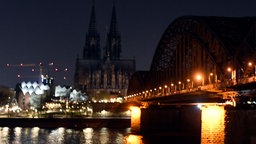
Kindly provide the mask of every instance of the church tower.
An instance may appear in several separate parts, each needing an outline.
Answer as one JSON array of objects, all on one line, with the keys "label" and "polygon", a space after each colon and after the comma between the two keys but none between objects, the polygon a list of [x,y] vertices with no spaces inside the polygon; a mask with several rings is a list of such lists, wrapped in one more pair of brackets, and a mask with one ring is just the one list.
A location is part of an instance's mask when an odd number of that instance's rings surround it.
[{"label": "church tower", "polygon": [[103,56],[101,56],[100,42],[100,38],[99,34],[96,29],[94,1],[93,2],[92,10],[90,19],[88,32],[86,34],[86,39],[85,46],[83,50],[83,57],[81,58],[77,57],[76,64],[74,80],[74,87],[85,92],[89,95],[92,100],[98,100],[116,97],[125,96],[127,91],[129,79],[135,71],[135,59],[121,59],[121,38],[117,26],[115,3],[113,1],[113,5],[111,19],[109,30],[107,31],[106,44],[103,51]]},{"label": "church tower", "polygon": [[109,30],[107,34],[106,46],[105,48],[104,59],[117,60],[119,60],[121,55],[121,40],[120,33],[118,31],[117,24],[116,13],[115,4],[113,1],[113,5],[111,21]]},{"label": "church tower", "polygon": [[91,13],[89,25],[88,32],[86,33],[85,46],[83,52],[83,59],[94,60],[100,60],[101,58],[100,40],[100,37],[98,31],[97,33],[96,24],[95,8],[95,4],[94,0],[93,1],[93,3]]}]

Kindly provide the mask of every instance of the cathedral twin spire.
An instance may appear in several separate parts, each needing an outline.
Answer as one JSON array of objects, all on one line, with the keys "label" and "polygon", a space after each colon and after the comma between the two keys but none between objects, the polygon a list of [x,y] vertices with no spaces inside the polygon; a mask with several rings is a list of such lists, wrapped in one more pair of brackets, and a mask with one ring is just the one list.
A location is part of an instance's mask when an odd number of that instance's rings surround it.
[{"label": "cathedral twin spire", "polygon": [[[101,58],[100,39],[99,33],[97,32],[96,25],[95,6],[94,0],[93,2],[92,9],[90,19],[88,32],[86,34],[86,40],[84,49],[83,54],[83,59],[87,59],[100,60]],[[120,34],[117,29],[117,24],[116,15],[115,4],[113,4],[112,14],[110,26],[108,33],[107,32],[106,46],[104,49],[103,58],[104,60],[108,59],[112,60],[116,60],[120,59],[121,47],[121,39]]]},{"label": "cathedral twin spire", "polygon": [[94,2],[93,2],[91,14],[90,19],[89,28],[87,33],[86,34],[86,38],[85,45],[83,53],[83,59],[99,59],[101,58],[100,43],[100,37],[98,32],[97,31],[96,26],[96,22],[95,9]]}]

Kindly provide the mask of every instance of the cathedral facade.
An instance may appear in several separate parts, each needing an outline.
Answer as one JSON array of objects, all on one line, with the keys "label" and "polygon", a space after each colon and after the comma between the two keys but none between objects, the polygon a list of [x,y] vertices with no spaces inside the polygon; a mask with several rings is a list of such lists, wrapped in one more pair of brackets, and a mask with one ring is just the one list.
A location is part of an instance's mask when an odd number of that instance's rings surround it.
[{"label": "cathedral facade", "polygon": [[102,99],[105,97],[111,97],[122,96],[126,95],[127,90],[129,81],[130,78],[135,71],[136,70],[135,61],[134,59],[121,59],[121,37],[117,27],[117,23],[115,5],[113,5],[112,14],[109,31],[108,31],[106,40],[106,44],[102,53],[100,45],[100,35],[97,30],[96,26],[96,22],[95,7],[93,3],[90,19],[89,26],[85,39],[85,45],[83,49],[83,53],[82,58],[78,57],[76,61],[76,66],[75,70],[74,83],[75,88],[79,89],[87,93],[91,97],[97,99]]}]

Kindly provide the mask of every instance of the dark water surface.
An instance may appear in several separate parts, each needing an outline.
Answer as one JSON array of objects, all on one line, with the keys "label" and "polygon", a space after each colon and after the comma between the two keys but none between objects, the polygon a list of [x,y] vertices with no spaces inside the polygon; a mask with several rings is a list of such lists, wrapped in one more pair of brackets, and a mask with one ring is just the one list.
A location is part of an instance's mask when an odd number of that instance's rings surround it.
[{"label": "dark water surface", "polygon": [[61,127],[52,129],[48,129],[36,127],[31,128],[19,127],[9,128],[11,127],[0,127],[0,143],[13,144],[17,144],[21,143],[25,144],[29,143],[30,144],[79,144],[81,143],[86,144],[155,144],[175,143],[179,144],[181,143],[188,144],[198,143],[205,144],[251,144],[256,143],[256,110],[226,110],[221,106],[211,106],[213,107],[202,108],[201,125],[201,135],[199,138],[192,135],[185,135],[179,132],[175,133],[167,133],[141,134],[136,134],[132,133],[130,128],[121,129],[99,128],[70,129]]},{"label": "dark water surface", "polygon": [[76,144],[84,143],[87,144],[92,144],[97,143],[95,144],[117,143],[128,143],[124,141],[129,138],[129,129],[118,130],[103,128],[99,129],[87,128],[79,130],[71,129],[67,129],[62,127],[54,129],[44,129],[36,127],[30,128],[14,127],[16,128],[1,127],[0,130],[0,143],[12,143],[16,144],[21,143],[27,144],[28,143],[43,144],[47,143],[52,144],[65,144],[63,143]]}]

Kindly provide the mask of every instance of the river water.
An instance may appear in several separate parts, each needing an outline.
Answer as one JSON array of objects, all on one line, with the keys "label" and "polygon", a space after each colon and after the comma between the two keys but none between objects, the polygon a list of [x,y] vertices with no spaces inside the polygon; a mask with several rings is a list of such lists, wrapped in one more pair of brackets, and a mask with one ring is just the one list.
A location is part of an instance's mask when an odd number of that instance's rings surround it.
[{"label": "river water", "polygon": [[142,141],[140,142],[141,136],[128,134],[130,133],[130,128],[117,130],[115,129],[101,128],[99,129],[87,128],[80,130],[71,129],[67,129],[62,127],[54,129],[44,129],[36,127],[30,128],[14,127],[16,128],[1,127],[0,130],[0,143],[11,144],[17,144],[21,143],[26,144],[30,143],[31,144],[67,144],[111,144],[134,143],[138,143],[143,143]]},{"label": "river water", "polygon": [[73,129],[69,129],[61,127],[53,129],[45,129],[37,127],[30,128],[16,127],[12,128],[6,127],[0,127],[0,143],[13,144],[17,144],[21,143],[26,144],[28,143],[33,144],[47,144],[45,143],[53,144],[81,144],[79,143],[88,144],[141,144],[156,143],[160,144],[165,143],[187,143],[216,144],[222,144],[226,143],[237,144],[243,144],[247,143],[251,144],[256,143],[256,110],[225,110],[223,106],[216,106],[212,107],[202,108],[201,119],[201,135],[199,139],[193,137],[187,136],[181,136],[174,133],[168,134],[164,133],[151,135],[149,134],[135,134],[131,132],[131,128],[121,129],[97,128]]}]

